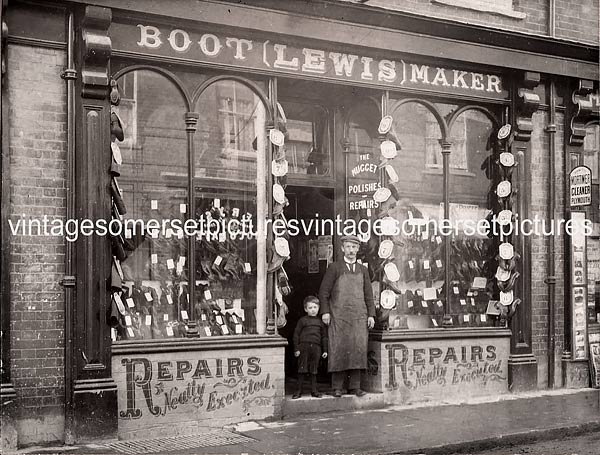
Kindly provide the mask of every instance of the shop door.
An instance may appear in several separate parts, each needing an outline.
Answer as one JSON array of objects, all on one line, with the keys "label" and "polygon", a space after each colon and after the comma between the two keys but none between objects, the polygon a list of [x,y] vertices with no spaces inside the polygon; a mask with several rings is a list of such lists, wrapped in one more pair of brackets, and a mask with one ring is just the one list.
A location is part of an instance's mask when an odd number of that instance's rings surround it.
[{"label": "shop door", "polygon": [[[326,219],[334,219],[334,189],[300,186],[288,186],[285,191],[290,203],[284,211],[287,220],[298,219],[300,232],[289,240],[291,257],[283,266],[288,276],[293,292],[288,296],[283,298],[289,309],[286,325],[279,329],[279,333],[288,340],[285,357],[286,393],[292,393],[297,375],[297,362],[294,356],[293,335],[297,321],[304,315],[303,300],[310,295],[318,296],[319,288],[327,267],[328,262],[325,253],[334,240],[331,232],[322,232],[320,225],[317,231],[317,224]],[[318,381],[324,385],[319,388],[323,390],[330,383],[327,368],[326,360],[322,359],[319,369]],[[309,233],[305,231],[304,227],[309,228]],[[332,252],[332,245],[328,249]]]}]

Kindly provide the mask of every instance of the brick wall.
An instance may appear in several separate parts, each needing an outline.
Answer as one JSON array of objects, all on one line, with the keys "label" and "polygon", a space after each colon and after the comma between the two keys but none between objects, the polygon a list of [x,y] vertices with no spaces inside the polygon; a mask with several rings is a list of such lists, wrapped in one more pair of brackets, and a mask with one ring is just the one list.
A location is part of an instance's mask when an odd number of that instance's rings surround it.
[{"label": "brick wall", "polygon": [[[413,13],[433,17],[506,30],[542,35],[548,35],[548,19],[549,9],[548,0],[394,0],[369,0],[368,6]],[[556,37],[587,43],[598,44],[599,40],[598,2],[593,0],[556,0]],[[339,0],[355,3],[355,0]]]},{"label": "brick wall", "polygon": [[[548,286],[544,281],[548,275],[548,238],[544,236],[533,236],[531,242],[532,247],[531,258],[532,269],[531,280],[533,352],[538,361],[538,385],[544,388],[547,384],[548,352],[547,347],[548,321]],[[548,134],[545,130],[548,122],[548,113],[539,111],[533,115],[534,127],[529,151],[531,158],[530,164],[531,176],[531,196],[530,219],[536,217],[548,221],[549,150]],[[555,385],[561,385],[561,358],[564,345],[564,228],[555,241],[555,275],[557,279],[555,290],[555,332],[556,336],[555,363]],[[556,193],[556,209],[554,220],[564,219],[564,165],[563,128],[564,116],[557,112],[556,121],[558,129],[556,133],[555,177]]]},{"label": "brick wall", "polygon": [[[11,353],[12,379],[17,393],[19,445],[63,439],[64,357],[63,353],[64,299],[63,289],[58,283],[64,274],[65,241],[63,237],[29,236],[19,233],[10,239]],[[66,88],[60,74],[65,64],[65,55],[63,51],[16,45],[9,45],[8,50],[8,101],[10,105],[9,143],[10,149],[10,217],[14,222],[23,215],[34,218],[65,218],[66,134]]]}]

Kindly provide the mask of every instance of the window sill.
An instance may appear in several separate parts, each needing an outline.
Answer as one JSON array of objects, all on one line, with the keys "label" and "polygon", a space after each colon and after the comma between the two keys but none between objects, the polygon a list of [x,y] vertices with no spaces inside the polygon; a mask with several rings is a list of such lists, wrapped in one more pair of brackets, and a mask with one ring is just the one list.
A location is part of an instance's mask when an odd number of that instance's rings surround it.
[{"label": "window sill", "polygon": [[195,338],[184,338],[138,341],[119,341],[112,344],[112,355],[118,355],[140,353],[154,353],[188,351],[196,351],[219,350],[253,348],[282,347],[287,346],[287,340],[278,335],[233,335],[226,336]]},{"label": "window sill", "polygon": [[481,4],[475,5],[473,1],[465,0],[431,0],[431,3],[447,5],[479,12],[483,12],[522,20],[526,18],[526,13],[520,12],[507,8],[499,8],[489,7]]}]

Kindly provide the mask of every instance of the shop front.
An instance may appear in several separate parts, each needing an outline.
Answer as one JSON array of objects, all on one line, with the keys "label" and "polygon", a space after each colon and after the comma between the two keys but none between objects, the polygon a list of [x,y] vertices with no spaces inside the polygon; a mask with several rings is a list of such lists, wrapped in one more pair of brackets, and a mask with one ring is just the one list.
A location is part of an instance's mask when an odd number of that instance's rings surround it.
[{"label": "shop front", "polygon": [[[76,438],[117,434],[120,439],[187,434],[242,421],[281,418],[287,391],[296,380],[292,338],[305,296],[316,295],[327,266],[341,256],[340,235],[356,232],[362,238],[359,260],[369,271],[377,309],[376,326],[371,332],[363,389],[383,395],[385,404],[452,401],[538,388],[538,365],[533,349],[532,240],[510,231],[518,220],[532,215],[532,136],[536,112],[554,96],[550,63],[543,59],[511,67],[512,52],[464,44],[463,52],[439,55],[440,40],[374,27],[374,39],[356,45],[344,23],[302,16],[303,34],[282,33],[280,12],[212,2],[192,17],[179,4],[171,12],[156,4],[147,11],[124,10],[117,1],[75,2],[51,20],[67,26],[67,63],[76,74],[66,71],[69,145],[68,166],[74,197],[66,217],[112,220],[124,230],[103,236],[91,236],[74,244],[67,272],[65,318],[67,406],[66,423]],[[19,33],[33,41],[45,38],[27,28],[27,19],[43,13],[32,3],[13,14]],[[324,389],[330,380],[324,363],[318,375]],[[570,86],[561,72],[561,104]],[[327,38],[317,32],[327,24],[334,28]],[[235,19],[226,19],[226,5]]]}]

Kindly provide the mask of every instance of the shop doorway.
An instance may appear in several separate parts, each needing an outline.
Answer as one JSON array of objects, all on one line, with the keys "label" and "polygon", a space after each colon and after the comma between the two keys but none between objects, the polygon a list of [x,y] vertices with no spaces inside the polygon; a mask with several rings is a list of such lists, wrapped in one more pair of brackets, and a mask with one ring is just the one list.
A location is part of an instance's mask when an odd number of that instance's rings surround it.
[{"label": "shop doorway", "polygon": [[[294,356],[293,335],[298,320],[305,315],[303,307],[303,300],[310,295],[318,296],[319,288],[327,267],[327,259],[322,252],[327,250],[327,245],[333,245],[334,239],[332,235],[318,235],[323,233],[317,231],[315,224],[324,219],[334,219],[334,192],[332,188],[322,188],[290,185],[285,189],[290,205],[283,211],[288,221],[294,219],[298,220],[300,231],[298,235],[291,237],[289,241],[291,258],[283,264],[294,292],[283,298],[289,309],[286,326],[279,329],[279,333],[288,340],[285,356],[286,394],[292,394],[296,387],[297,371],[297,361]],[[326,391],[330,390],[330,380],[327,370],[326,360],[322,359],[320,364],[318,378],[320,391]],[[314,219],[310,232],[304,232],[301,222],[308,227]],[[321,253],[319,257],[319,248]]]}]

